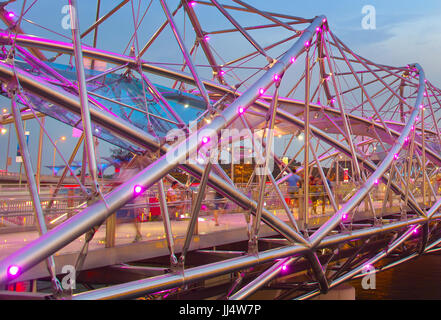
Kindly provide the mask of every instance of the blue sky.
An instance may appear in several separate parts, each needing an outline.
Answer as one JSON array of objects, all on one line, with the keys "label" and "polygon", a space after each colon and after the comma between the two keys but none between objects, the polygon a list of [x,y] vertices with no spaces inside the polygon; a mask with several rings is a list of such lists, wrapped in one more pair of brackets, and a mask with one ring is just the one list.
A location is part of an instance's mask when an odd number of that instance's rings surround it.
[{"label": "blue sky", "polygon": [[[440,60],[441,50],[441,1],[435,0],[416,1],[412,0],[379,0],[375,1],[339,0],[290,1],[286,0],[273,1],[253,0],[253,5],[264,10],[287,13],[302,17],[311,17],[322,14],[327,15],[330,26],[334,33],[352,49],[359,54],[369,59],[379,63],[391,65],[404,65],[417,62],[421,64],[425,70],[427,76],[431,81],[439,86],[441,85],[441,64]],[[363,18],[362,9],[365,5],[373,5],[376,10],[376,30],[363,30],[361,24]]]},{"label": "blue sky", "polygon": [[[378,63],[399,66],[417,62],[423,66],[427,77],[441,88],[441,65],[440,61],[441,47],[441,1],[437,0],[414,1],[408,0],[367,1],[349,0],[317,0],[313,1],[283,0],[270,1],[266,0],[247,1],[259,9],[308,18],[323,14],[327,16],[330,27],[336,35],[352,49],[359,54]],[[106,25],[98,43],[100,48],[122,52],[127,44],[127,34],[133,31],[131,4],[127,4],[110,24]],[[70,31],[61,29],[62,7],[69,1],[41,0],[28,12],[27,17],[69,38]],[[95,18],[96,1],[88,0],[78,0],[80,7],[81,30],[90,25]],[[48,127],[55,140],[63,132],[70,139],[62,145],[58,144],[65,152],[72,149],[75,142],[71,135],[71,129],[56,122]],[[163,13],[159,8],[159,1],[153,0],[152,7],[160,10],[158,14],[148,16],[140,30],[140,46],[149,38],[142,33],[148,29],[150,23],[159,25],[164,19]],[[364,30],[360,24],[363,18],[362,9],[366,5],[373,5],[376,10],[376,30]],[[0,136],[1,151],[0,156],[0,169],[4,169],[6,153],[7,135]],[[29,124],[32,132],[31,141],[31,152],[35,154],[38,136],[38,127],[34,124]],[[102,13],[107,12],[121,0],[107,0],[103,2]],[[15,132],[12,132],[10,154],[14,161],[16,145]],[[52,163],[52,147],[48,146],[44,160],[46,164]],[[22,1],[18,1],[7,7],[17,12],[21,9]],[[171,10],[176,7],[177,0],[167,1]],[[35,29],[28,24],[24,24],[25,30],[32,33]],[[102,143],[100,152],[105,154],[108,146]],[[206,17],[205,23],[209,24],[213,17]],[[231,0],[225,0],[220,3],[232,4]],[[145,9],[149,1],[142,0]],[[84,40],[90,44],[91,40],[90,36]],[[46,33],[40,29],[38,33],[42,35]],[[13,170],[19,168],[14,163]],[[126,39],[120,42],[114,39]],[[56,163],[62,163],[58,157]],[[28,6],[33,1],[26,1]],[[132,2],[138,5],[138,0]],[[251,20],[249,25],[254,25]]]}]

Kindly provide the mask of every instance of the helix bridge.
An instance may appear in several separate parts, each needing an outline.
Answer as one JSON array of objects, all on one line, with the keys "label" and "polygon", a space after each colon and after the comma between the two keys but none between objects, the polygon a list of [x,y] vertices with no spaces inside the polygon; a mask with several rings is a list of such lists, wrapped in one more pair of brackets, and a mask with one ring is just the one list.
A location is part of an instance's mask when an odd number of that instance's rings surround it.
[{"label": "helix bridge", "polygon": [[[175,1],[118,1],[110,5],[88,3],[88,11],[79,9],[75,0],[69,2],[71,28],[60,34],[45,27],[52,16],[28,17],[41,1],[25,2],[19,11],[12,11],[10,1],[1,3],[0,56],[0,76],[3,112],[0,123],[15,132],[21,153],[25,188],[20,202],[28,204],[26,211],[11,210],[14,196],[5,186],[0,191],[0,265],[0,288],[6,289],[19,283],[49,282],[47,290],[29,289],[28,297],[47,299],[201,299],[212,298],[232,300],[252,299],[263,292],[273,299],[308,299],[323,294],[349,280],[362,276],[372,266],[377,273],[440,249],[441,182],[440,90],[425,77],[424,66],[412,61],[402,66],[387,66],[357,54],[340,39],[325,16],[301,18],[291,14],[263,11],[241,0]],[[63,161],[49,188],[40,178],[41,157],[26,142],[24,122],[37,122],[45,139]],[[101,178],[96,144],[97,140],[131,155],[131,160],[121,170],[119,178]],[[48,129],[49,123],[66,125],[79,132],[76,146],[63,153]],[[138,222],[142,239],[132,242],[135,228],[129,219],[119,223],[122,213],[140,211],[156,218]],[[75,266],[77,289],[66,290],[61,280],[66,273],[65,265]],[[233,159],[250,165],[250,174],[240,180],[232,165]],[[111,30],[123,20],[133,28],[123,39]],[[300,186],[294,194],[287,189],[287,183],[294,174],[300,176]],[[183,196],[173,200],[168,195],[173,182]],[[25,216],[29,224],[24,229],[10,227]],[[315,176],[322,184],[309,186],[309,176]],[[73,169],[81,167],[87,174],[76,175]]]}]

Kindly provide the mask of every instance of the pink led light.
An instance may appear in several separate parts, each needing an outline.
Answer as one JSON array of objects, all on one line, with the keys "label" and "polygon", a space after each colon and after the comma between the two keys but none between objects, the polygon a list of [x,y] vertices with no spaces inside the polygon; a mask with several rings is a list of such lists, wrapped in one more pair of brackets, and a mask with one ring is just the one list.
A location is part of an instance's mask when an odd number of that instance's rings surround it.
[{"label": "pink led light", "polygon": [[349,217],[348,216],[347,214],[343,214],[342,219],[345,220]]},{"label": "pink led light", "polygon": [[276,73],[273,77],[274,81],[279,81],[280,80],[280,76],[277,74]]},{"label": "pink led light", "polygon": [[202,143],[205,144],[207,144],[210,140],[211,139],[207,136],[204,136],[202,139]]},{"label": "pink led light", "polygon": [[142,186],[138,185],[137,184],[134,188],[135,195],[136,194],[140,194],[142,191]]},{"label": "pink led light", "polygon": [[265,93],[265,89],[264,88],[260,88],[259,90],[259,94],[262,95]]},{"label": "pink led light", "polygon": [[327,21],[327,19],[325,18],[321,21],[324,23],[328,22]]},{"label": "pink led light", "polygon": [[190,1],[189,4],[192,8],[193,7],[196,5],[196,2],[194,1]]},{"label": "pink led light", "polygon": [[331,102],[333,105],[336,101],[336,99],[332,99]]},{"label": "pink led light", "polygon": [[244,108],[243,107],[239,107],[238,109],[238,113],[241,114],[245,113],[244,112]]},{"label": "pink led light", "polygon": [[281,271],[286,271],[287,270],[287,266],[286,265],[282,265],[281,269],[283,270]]},{"label": "pink led light", "polygon": [[363,267],[363,268],[365,271],[369,271],[373,269],[373,266],[370,264],[368,264]]},{"label": "pink led light", "polygon": [[9,18],[14,18],[15,16],[16,15],[12,12],[9,12],[8,15]]},{"label": "pink led light", "polygon": [[394,159],[397,160],[398,160],[399,156],[398,154],[394,154]]},{"label": "pink led light", "polygon": [[210,39],[210,36],[206,35],[205,37],[204,35],[204,39],[207,43]]},{"label": "pink led light", "polygon": [[20,271],[20,267],[16,266],[17,265],[13,265],[9,267],[7,273],[11,276],[16,276],[18,275]]},{"label": "pink led light", "polygon": [[375,179],[374,184],[378,185],[379,184],[379,180],[377,179]]},{"label": "pink led light", "polygon": [[414,234],[417,234],[418,232],[418,228],[416,227],[413,231]]},{"label": "pink led light", "polygon": [[291,63],[295,63],[296,61],[296,57],[293,57],[290,59]]},{"label": "pink led light", "polygon": [[321,28],[320,27],[316,27],[316,32],[320,32],[321,30]]},{"label": "pink led light", "polygon": [[310,45],[310,41],[306,41],[304,45],[306,46],[304,47],[308,47]]}]

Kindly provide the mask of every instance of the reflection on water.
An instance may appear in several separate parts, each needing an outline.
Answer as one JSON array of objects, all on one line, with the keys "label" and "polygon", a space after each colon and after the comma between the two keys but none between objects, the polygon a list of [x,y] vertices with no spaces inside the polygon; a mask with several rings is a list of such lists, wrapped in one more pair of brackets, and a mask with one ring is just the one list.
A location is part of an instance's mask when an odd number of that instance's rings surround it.
[{"label": "reflection on water", "polygon": [[361,285],[361,278],[350,282],[350,284],[356,288],[356,300],[380,300],[378,299],[399,300],[403,299],[441,300],[441,254],[432,254],[422,256],[398,266],[390,270],[385,271],[376,275],[376,290],[364,290]]}]

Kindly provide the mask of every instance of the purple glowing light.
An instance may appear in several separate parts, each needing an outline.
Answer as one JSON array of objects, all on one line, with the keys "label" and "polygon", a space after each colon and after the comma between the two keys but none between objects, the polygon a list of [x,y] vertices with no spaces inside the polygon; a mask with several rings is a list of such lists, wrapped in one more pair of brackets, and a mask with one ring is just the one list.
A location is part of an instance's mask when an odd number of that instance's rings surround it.
[{"label": "purple glowing light", "polygon": [[190,1],[189,4],[192,8],[193,7],[196,5],[196,2],[194,1]]},{"label": "purple glowing light", "polygon": [[304,45],[306,46],[304,47],[309,47],[310,43],[310,41],[306,41]]},{"label": "purple glowing light", "polygon": [[265,89],[264,88],[260,88],[259,90],[259,94],[262,95],[265,93]]},{"label": "purple glowing light", "polygon": [[296,61],[296,57],[292,57],[290,60],[291,63],[295,63]]},{"label": "purple glowing light", "polygon": [[321,30],[321,28],[320,27],[316,27],[316,32],[320,32]]},{"label": "purple glowing light", "polygon": [[366,264],[363,268],[365,271],[369,271],[373,269],[373,266],[370,264]]},{"label": "purple glowing light", "polygon": [[239,107],[238,109],[238,113],[241,114],[245,113],[244,112],[244,108],[243,107]]},{"label": "purple glowing light", "polygon": [[9,267],[7,271],[10,276],[16,276],[18,275],[20,271],[20,267],[15,265],[13,265]]},{"label": "purple glowing light", "polygon": [[276,73],[273,77],[274,81],[279,81],[280,80],[280,76],[277,74]]},{"label": "purple glowing light", "polygon": [[135,194],[139,194],[141,193],[143,188],[141,187],[143,186],[137,185],[134,187],[134,190]]},{"label": "purple glowing light", "polygon": [[210,40],[210,36],[206,35],[205,37],[204,35],[204,41],[208,42]]},{"label": "purple glowing light", "polygon": [[343,220],[347,220],[348,216],[346,213],[344,214],[343,214],[342,218]]},{"label": "purple glowing light", "polygon": [[287,270],[287,266],[285,264],[283,265],[282,265],[281,269],[282,271],[286,271]]},{"label": "purple glowing light", "polygon": [[398,160],[399,156],[398,154],[394,154],[394,159],[397,160]]},{"label": "purple glowing light", "polygon": [[374,182],[374,184],[378,185],[379,184],[379,180],[377,179],[375,179]]},{"label": "purple glowing light", "polygon": [[15,15],[13,12],[9,12],[8,15],[8,17],[12,19],[13,17],[14,19]]},{"label": "purple glowing light", "polygon": [[210,140],[211,139],[207,136],[204,136],[202,139],[202,143],[205,144],[207,144]]},{"label": "purple glowing light", "polygon": [[327,19],[325,18],[321,21],[324,23],[328,22],[327,21]]}]

